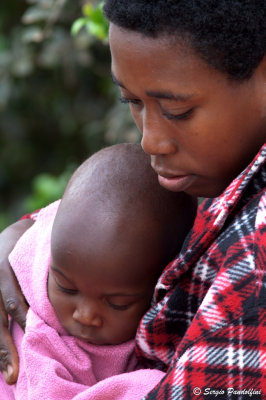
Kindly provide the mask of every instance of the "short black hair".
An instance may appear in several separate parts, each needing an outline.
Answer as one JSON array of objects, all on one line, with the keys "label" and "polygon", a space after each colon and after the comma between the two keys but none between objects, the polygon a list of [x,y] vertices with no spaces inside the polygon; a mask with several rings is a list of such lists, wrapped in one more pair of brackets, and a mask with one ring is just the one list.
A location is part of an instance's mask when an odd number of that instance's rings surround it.
[{"label": "short black hair", "polygon": [[138,32],[146,36],[156,38],[162,35],[169,35],[188,40],[193,49],[211,66],[235,80],[242,80],[250,78],[264,56],[266,48],[266,0],[105,0],[104,12],[109,21],[120,27]]}]

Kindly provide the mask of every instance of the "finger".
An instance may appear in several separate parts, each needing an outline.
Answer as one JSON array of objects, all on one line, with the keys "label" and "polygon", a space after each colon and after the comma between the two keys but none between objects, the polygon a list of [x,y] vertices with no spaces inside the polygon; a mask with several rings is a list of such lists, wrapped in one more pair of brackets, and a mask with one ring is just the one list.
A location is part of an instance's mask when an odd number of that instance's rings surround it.
[{"label": "finger", "polygon": [[[19,367],[19,358],[16,350],[10,335],[7,330],[3,337],[1,334],[0,353],[0,370],[3,374],[3,376],[7,384],[11,385],[16,383],[18,377]],[[5,340],[5,344],[3,344],[3,340]]]},{"label": "finger", "polygon": [[2,297],[3,302],[3,306],[7,313],[20,325],[23,330],[25,329],[26,318],[26,314],[28,309],[28,306],[24,297],[21,292],[19,285],[15,276],[13,272],[10,268],[5,269],[5,273],[1,274],[0,285],[0,289]]},{"label": "finger", "polygon": [[[26,313],[27,315],[28,306],[26,302],[22,296],[17,295],[13,297],[12,296],[11,294],[8,294],[8,298],[4,298],[4,306],[8,314],[20,325],[23,330],[25,330],[26,322]],[[2,296],[5,296],[4,292]]]},{"label": "finger", "polygon": [[0,317],[1,315],[0,322],[0,371],[2,372],[5,379],[8,384],[14,384],[17,380],[19,368],[19,360],[17,352],[11,336],[8,330],[8,320],[7,315],[4,309],[2,300],[0,295]]}]

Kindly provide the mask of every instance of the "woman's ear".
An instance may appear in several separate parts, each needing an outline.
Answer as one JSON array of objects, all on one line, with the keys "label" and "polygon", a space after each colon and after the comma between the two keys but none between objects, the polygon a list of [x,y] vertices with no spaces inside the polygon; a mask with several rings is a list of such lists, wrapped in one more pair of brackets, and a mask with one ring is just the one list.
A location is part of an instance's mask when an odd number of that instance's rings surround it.
[{"label": "woman's ear", "polygon": [[259,69],[260,67],[264,78],[264,82],[266,85],[266,54],[265,54],[262,60],[259,65]]},{"label": "woman's ear", "polygon": [[264,78],[263,87],[263,117],[266,118],[266,55],[265,55],[261,63],[262,63],[262,73]]},{"label": "woman's ear", "polygon": [[261,102],[262,106],[262,117],[265,118],[266,118],[266,55],[265,55],[258,66],[255,71],[255,73],[259,79],[258,86],[260,93]]}]

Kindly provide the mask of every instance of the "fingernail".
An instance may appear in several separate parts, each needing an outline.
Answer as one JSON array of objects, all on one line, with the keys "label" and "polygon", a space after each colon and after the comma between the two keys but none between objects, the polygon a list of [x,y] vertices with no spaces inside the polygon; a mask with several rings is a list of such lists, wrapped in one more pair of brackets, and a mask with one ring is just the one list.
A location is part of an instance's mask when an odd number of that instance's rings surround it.
[{"label": "fingernail", "polygon": [[6,382],[8,379],[8,373],[5,369],[2,373],[5,380]]},{"label": "fingernail", "polygon": [[12,366],[10,365],[8,365],[7,371],[8,373],[9,378],[11,375],[13,375],[14,370]]},{"label": "fingernail", "polygon": [[9,380],[11,377],[14,371],[12,366],[10,365],[8,365],[7,370],[3,371],[3,375],[6,381],[10,381]]}]

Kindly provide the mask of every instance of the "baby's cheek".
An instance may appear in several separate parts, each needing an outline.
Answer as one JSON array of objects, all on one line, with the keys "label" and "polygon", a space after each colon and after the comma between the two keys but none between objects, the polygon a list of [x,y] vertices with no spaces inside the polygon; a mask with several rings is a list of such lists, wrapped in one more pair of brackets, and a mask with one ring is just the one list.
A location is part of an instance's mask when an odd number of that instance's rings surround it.
[{"label": "baby's cheek", "polygon": [[49,278],[48,281],[47,289],[48,295],[49,300],[58,318],[62,324],[63,325],[71,318],[75,309],[75,304],[74,306],[72,299],[71,301],[71,296],[67,296],[62,293],[60,293],[53,279]]},{"label": "baby's cheek", "polygon": [[50,302],[54,309],[58,308],[58,306],[59,300],[57,291],[56,284],[51,274],[49,274],[48,279],[47,286],[47,290],[48,298]]},{"label": "baby's cheek", "polygon": [[115,324],[115,328],[113,331],[113,336],[116,336],[116,341],[117,343],[121,343],[129,340],[134,338],[135,337],[139,322],[141,317],[139,312],[128,312],[127,315],[123,315],[123,313],[120,314],[116,320]]}]

